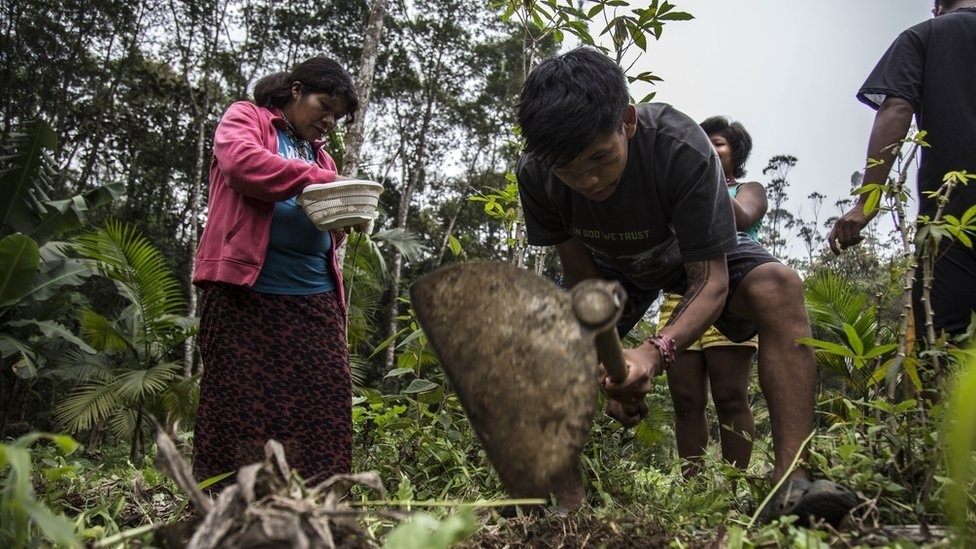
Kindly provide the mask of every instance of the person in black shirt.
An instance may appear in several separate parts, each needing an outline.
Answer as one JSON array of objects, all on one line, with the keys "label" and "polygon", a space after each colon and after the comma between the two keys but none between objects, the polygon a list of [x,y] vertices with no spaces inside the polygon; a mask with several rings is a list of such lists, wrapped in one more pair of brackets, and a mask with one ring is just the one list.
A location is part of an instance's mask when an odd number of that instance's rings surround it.
[{"label": "person in black shirt", "polygon": [[[857,93],[857,98],[877,111],[868,142],[868,158],[882,163],[869,162],[863,185],[885,183],[892,165],[898,145],[907,135],[914,114],[929,146],[922,148],[917,183],[920,217],[931,219],[937,214],[938,202],[930,196],[943,185],[943,178],[948,172],[963,171],[976,176],[976,18],[976,0],[935,0],[934,18],[903,31],[893,42]],[[931,305],[934,313],[933,324],[937,335],[944,332],[954,337],[966,333],[976,312],[976,251],[955,239],[943,238],[939,247],[931,292]],[[869,193],[863,193],[855,206],[838,219],[828,236],[829,247],[835,254],[862,241],[861,231],[879,211],[864,212]],[[941,215],[960,217],[976,206],[976,179],[965,185],[955,185]],[[925,331],[925,309],[922,303],[922,273],[919,267],[916,273],[912,296],[917,338],[922,341]]]},{"label": "person in black shirt", "polygon": [[[770,413],[774,451],[773,480],[786,479],[763,513],[764,520],[793,514],[805,525],[811,515],[836,525],[860,501],[852,491],[826,479],[812,481],[805,467],[790,468],[814,426],[816,364],[812,350],[796,341],[811,334],[800,277],[749,237],[737,235],[734,214],[720,160],[706,133],[696,122],[668,104],[656,103],[631,104],[625,73],[611,58],[591,48],[580,48],[543,61],[529,75],[522,89],[518,118],[526,146],[516,170],[529,244],[556,247],[568,286],[593,278],[618,280],[626,290],[627,298],[617,333],[626,334],[663,290],[683,295],[666,324],[638,348],[624,350],[629,373],[623,382],[604,381],[610,414],[626,426],[636,425],[647,412],[646,398],[656,376],[675,366],[675,357],[714,324],[729,340],[743,341],[760,334],[759,379]],[[582,478],[564,479],[556,499],[568,507],[582,499]]]}]

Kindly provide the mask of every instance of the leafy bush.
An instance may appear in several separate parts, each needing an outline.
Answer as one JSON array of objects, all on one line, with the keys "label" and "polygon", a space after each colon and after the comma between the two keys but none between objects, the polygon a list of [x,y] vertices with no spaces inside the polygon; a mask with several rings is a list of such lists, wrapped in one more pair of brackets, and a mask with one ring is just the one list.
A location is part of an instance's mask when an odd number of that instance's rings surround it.
[{"label": "leafy bush", "polygon": [[0,358],[2,382],[13,386],[6,392],[12,397],[0,421],[0,432],[5,431],[9,419],[6,413],[16,407],[29,411],[35,406],[41,410],[28,419],[34,422],[43,421],[47,404],[35,404],[37,390],[34,384],[40,379],[52,377],[52,363],[65,352],[95,354],[94,350],[74,335],[70,312],[81,301],[77,289],[92,273],[90,269],[67,254],[64,243],[55,240],[84,226],[92,209],[105,205],[121,194],[121,185],[107,185],[61,200],[50,198],[60,192],[56,185],[57,171],[52,156],[57,144],[57,136],[46,122],[38,120],[13,130],[0,144],[3,155],[0,159]]},{"label": "leafy bush", "polygon": [[33,482],[32,446],[43,438],[54,442],[63,454],[70,454],[79,446],[70,436],[41,433],[30,433],[9,444],[0,444],[0,477],[3,487],[0,491],[0,545],[7,547],[22,547],[40,545],[42,540],[49,540],[65,547],[81,547],[70,522],[63,516],[54,512],[36,498]]},{"label": "leafy bush", "polygon": [[65,427],[74,432],[95,428],[107,420],[114,434],[122,440],[131,440],[131,459],[142,457],[148,425],[147,412],[170,422],[180,419],[189,422],[196,408],[196,382],[182,378],[182,363],[174,359],[183,342],[196,328],[196,319],[184,316],[186,306],[179,283],[156,248],[133,229],[120,223],[110,221],[103,228],[90,231],[74,239],[74,248],[93,270],[113,282],[124,306],[113,314],[86,308],[81,310],[78,321],[83,339],[98,354],[68,353],[60,363],[61,371],[82,383],[56,405],[55,416]]}]

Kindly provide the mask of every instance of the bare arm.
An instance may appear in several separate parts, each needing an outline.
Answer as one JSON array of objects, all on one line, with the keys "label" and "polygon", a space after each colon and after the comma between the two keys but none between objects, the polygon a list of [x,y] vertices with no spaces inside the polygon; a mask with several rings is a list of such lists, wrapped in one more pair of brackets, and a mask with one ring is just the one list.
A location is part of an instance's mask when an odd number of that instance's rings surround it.
[{"label": "bare arm", "polygon": [[766,194],[763,186],[757,182],[742,183],[736,195],[732,200],[737,230],[743,231],[748,229],[761,220],[768,210],[768,203]]},{"label": "bare arm", "polygon": [[[685,268],[688,274],[688,285],[682,299],[668,322],[658,333],[672,338],[678,351],[684,350],[694,341],[699,338],[718,316],[723,308],[728,290],[728,277],[725,256],[700,262],[685,263]],[[664,372],[664,363],[658,348],[649,342],[645,342],[639,346],[624,352],[628,367],[628,374],[625,380],[618,382],[608,379],[604,380],[604,386],[609,396],[623,404],[622,413],[610,413],[626,426],[632,425],[641,419],[638,409],[645,395],[652,389],[654,377]]]},{"label": "bare arm", "polygon": [[[674,338],[678,350],[684,350],[702,335],[720,314],[725,302],[728,290],[728,275],[725,255],[705,261],[686,263],[685,267],[687,274],[687,288],[681,300],[666,325],[659,332]],[[581,281],[592,278],[599,279],[603,278],[590,253],[577,239],[570,239],[556,246],[562,265],[567,287],[572,287]],[[657,349],[645,342],[637,349],[647,349],[657,356]]]},{"label": "bare arm", "polygon": [[571,288],[580,282],[587,279],[601,279],[603,278],[589,251],[578,239],[572,238],[555,246],[562,265],[567,289]]},{"label": "bare arm", "polygon": [[719,316],[726,300],[728,289],[728,275],[725,255],[704,261],[685,263],[687,275],[687,289],[666,324],[658,331],[673,338],[679,352],[685,349],[700,337]]},{"label": "bare arm", "polygon": [[[706,261],[687,263],[685,267],[688,277],[687,290],[667,325],[658,332],[672,337],[678,350],[684,350],[705,331],[719,315],[724,304],[728,290],[728,277],[725,256]],[[609,397],[607,412],[628,427],[636,424],[649,412],[644,397],[652,389],[654,377],[664,372],[662,358],[657,348],[646,341],[636,348],[624,350],[624,357],[628,367],[627,379],[616,383],[605,377],[603,384]],[[562,265],[567,287],[572,287],[585,279],[599,279],[603,278],[588,249],[576,239],[570,239],[556,246]]]},{"label": "bare arm", "polygon": [[[869,159],[882,161],[866,169],[863,184],[884,184],[892,167],[900,143],[906,136],[914,113],[911,104],[906,100],[894,97],[888,97],[882,103],[877,112],[869,139],[867,155]],[[838,219],[828,236],[828,242],[831,249],[835,254],[848,247],[859,243],[863,239],[859,233],[877,215],[877,210],[867,213],[863,210],[868,197],[868,193],[860,194],[856,205]]]}]

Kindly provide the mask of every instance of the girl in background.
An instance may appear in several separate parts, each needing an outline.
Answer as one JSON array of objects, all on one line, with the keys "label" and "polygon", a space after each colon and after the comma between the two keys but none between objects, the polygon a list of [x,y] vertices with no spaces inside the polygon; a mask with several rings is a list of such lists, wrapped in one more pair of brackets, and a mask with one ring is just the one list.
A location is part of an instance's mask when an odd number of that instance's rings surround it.
[{"label": "girl in background", "polygon": [[[720,427],[720,437],[723,460],[743,470],[748,466],[751,457],[755,424],[748,400],[749,375],[753,357],[759,345],[756,338],[740,343],[731,342],[714,327],[710,327],[700,339],[677,357],[674,365],[666,374],[675,414],[675,431],[679,456],[687,461],[682,471],[687,478],[700,472],[702,460],[709,440],[709,429],[705,413],[709,385]],[[752,148],[751,137],[742,124],[721,116],[707,118],[700,125],[708,136],[720,159],[733,206],[739,238],[758,240],[758,233],[768,206],[764,188],[759,182],[740,182],[745,173],[744,166]],[[665,324],[682,296],[666,293],[661,312],[661,325]]]}]

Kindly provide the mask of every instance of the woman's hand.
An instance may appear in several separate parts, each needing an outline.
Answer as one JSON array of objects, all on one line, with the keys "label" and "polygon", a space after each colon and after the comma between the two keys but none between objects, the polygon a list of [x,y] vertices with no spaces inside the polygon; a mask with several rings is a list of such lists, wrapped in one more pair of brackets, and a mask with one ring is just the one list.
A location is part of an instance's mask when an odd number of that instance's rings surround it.
[{"label": "woman's hand", "polygon": [[374,219],[367,222],[353,227],[347,227],[345,230],[347,234],[353,229],[365,235],[371,235],[374,229]]}]

